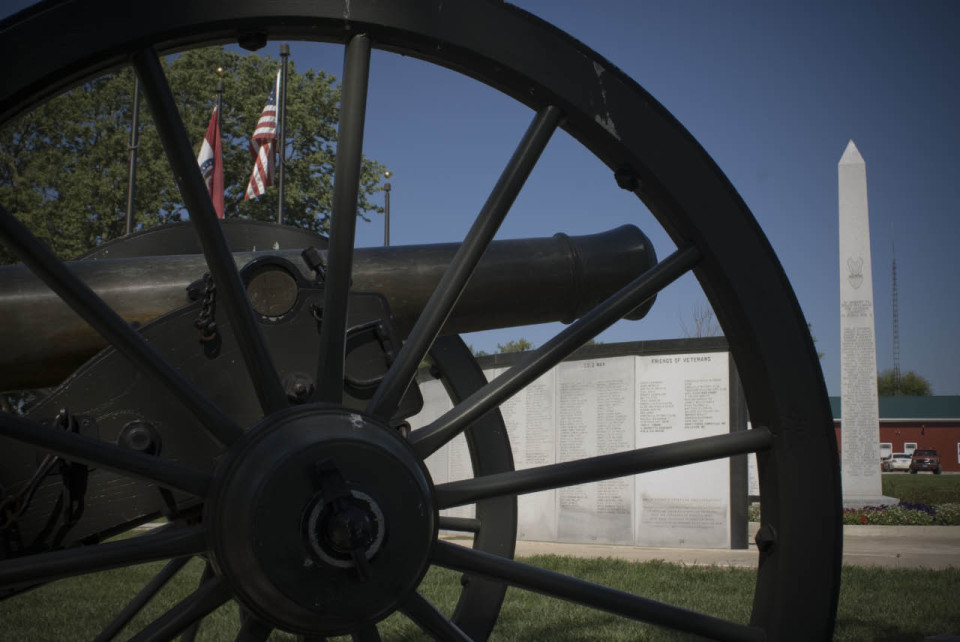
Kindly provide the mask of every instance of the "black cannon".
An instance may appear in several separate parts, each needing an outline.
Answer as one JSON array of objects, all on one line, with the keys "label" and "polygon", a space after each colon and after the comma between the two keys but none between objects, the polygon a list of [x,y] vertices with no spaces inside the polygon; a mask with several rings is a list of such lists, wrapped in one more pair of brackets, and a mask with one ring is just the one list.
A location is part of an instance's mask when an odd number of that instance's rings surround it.
[{"label": "black cannon", "polygon": [[[358,640],[380,639],[376,622],[399,610],[436,639],[486,639],[493,629],[507,585],[538,591],[623,616],[717,639],[825,639],[831,636],[838,594],[841,544],[839,473],[831,416],[817,357],[797,302],[771,248],[741,198],[692,137],[642,88],[584,45],[519,9],[493,1],[398,0],[393,2],[127,2],[50,0],[0,24],[4,81],[0,88],[0,124],[95,74],[130,63],[135,68],[191,218],[190,225],[120,241],[69,267],[56,259],[7,209],[0,210],[0,239],[27,266],[0,270],[3,388],[59,385],[23,415],[0,413],[0,484],[21,503],[4,505],[0,589],[6,597],[58,579],[148,561],[173,559],[162,573],[169,575],[190,555],[206,559],[208,571],[197,591],[141,632],[138,639],[171,639],[230,599],[238,602],[245,617],[239,639],[266,639],[274,628],[314,639],[346,633]],[[692,270],[718,314],[745,390],[753,429],[708,442],[677,443],[672,465],[757,452],[763,503],[756,589],[749,623],[730,622],[513,562],[517,494],[655,469],[643,448],[610,460],[598,458],[515,472],[498,405],[620,318],[640,318],[659,291]],[[255,252],[238,240],[288,233],[268,226],[218,223],[157,55],[205,43],[296,38],[345,43],[343,92],[330,239],[290,232],[280,251]],[[401,53],[466,73],[529,106],[536,115],[466,238],[458,245],[353,250],[358,167],[371,46]],[[636,227],[596,236],[491,243],[494,232],[555,129],[562,128],[611,169],[611,185],[632,193],[660,220],[678,248],[659,260]],[[488,384],[457,332],[553,320],[570,323],[562,332]],[[476,519],[441,518],[439,511],[457,504],[426,472],[424,459],[461,433],[466,436],[475,470]],[[424,428],[409,433],[405,421],[421,407],[415,377],[424,360],[446,386],[455,408]],[[464,573],[463,589],[454,613],[442,614],[416,590],[431,564]],[[100,639],[110,639],[150,595],[149,590],[107,626]],[[104,541],[161,515],[168,525],[128,539]],[[438,540],[440,528],[472,534],[473,549]],[[500,481],[489,491],[480,479],[493,475]]]}]

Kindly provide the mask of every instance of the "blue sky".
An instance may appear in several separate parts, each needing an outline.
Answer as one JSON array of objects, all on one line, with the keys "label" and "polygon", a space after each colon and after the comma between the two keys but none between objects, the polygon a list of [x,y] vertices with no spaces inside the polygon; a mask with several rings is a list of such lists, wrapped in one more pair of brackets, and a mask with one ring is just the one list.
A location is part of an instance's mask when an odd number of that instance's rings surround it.
[{"label": "blue sky", "polygon": [[[892,366],[891,241],[896,238],[902,371],[912,370],[929,378],[936,394],[960,394],[960,259],[955,248],[960,241],[960,128],[955,121],[960,113],[960,5],[949,2],[762,3],[689,1],[659,2],[526,0],[515,3],[576,36],[638,81],[690,130],[742,194],[777,252],[824,354],[823,371],[830,394],[840,394],[840,336],[837,229],[837,161],[852,138],[866,161],[871,222],[878,367]],[[384,52],[374,52],[364,151],[392,169],[391,244],[461,240],[533,114],[497,92],[446,70]],[[674,246],[635,199],[615,187],[609,171],[562,132],[554,137],[500,232],[499,238],[591,233],[629,222],[641,226],[664,257]],[[621,323],[600,337],[604,342],[681,337],[681,319],[688,325],[701,292],[690,276],[663,292],[647,320]],[[314,66],[340,75],[343,54],[337,45],[292,45],[292,54],[299,70]],[[561,327],[511,329],[467,338],[474,346],[490,350],[508,339],[524,336],[539,345]],[[358,246],[382,244],[382,219],[358,229]],[[270,43],[262,53],[277,57],[279,43]]]}]

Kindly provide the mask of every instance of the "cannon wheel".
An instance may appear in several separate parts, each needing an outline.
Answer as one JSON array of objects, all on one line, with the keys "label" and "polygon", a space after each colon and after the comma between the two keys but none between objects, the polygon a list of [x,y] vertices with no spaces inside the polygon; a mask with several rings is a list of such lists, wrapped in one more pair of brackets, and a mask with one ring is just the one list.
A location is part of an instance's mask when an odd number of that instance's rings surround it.
[{"label": "cannon wheel", "polygon": [[[79,3],[51,0],[6,20],[0,50],[6,74],[0,92],[0,123],[89,76],[133,62],[263,407],[264,419],[245,433],[80,284],[5,209],[0,216],[0,236],[32,269],[122,352],[171,391],[224,447],[225,455],[213,474],[33,424],[8,415],[0,416],[0,434],[83,462],[146,479],[203,499],[203,521],[117,542],[20,558],[0,563],[0,585],[19,585],[152,560],[206,553],[214,571],[198,590],[141,633],[145,639],[169,638],[229,599],[236,599],[247,613],[241,639],[265,639],[273,627],[312,636],[349,632],[357,639],[378,639],[375,622],[398,609],[439,639],[467,639],[460,629],[415,590],[429,565],[439,565],[663,626],[718,639],[825,639],[832,634],[838,593],[841,546],[839,467],[825,387],[805,321],[777,258],[741,198],[696,141],[647,93],[600,56],[546,23],[501,2],[448,3],[441,0],[331,3],[172,0],[149,4],[110,0]],[[157,58],[158,52],[222,41],[256,42],[264,37],[342,42],[346,46],[327,281],[318,403],[290,408],[252,315]],[[343,343],[370,52],[372,45],[458,70],[511,96],[537,113],[445,276],[364,415],[340,408]],[[549,137],[560,126],[609,167],[618,186],[636,194],[665,227],[679,249],[503,374],[405,441],[383,427]],[[561,486],[756,451],[764,506],[756,587],[750,625],[728,622],[438,541],[438,509],[486,498]],[[693,271],[718,315],[741,376],[754,428],[748,432],[616,456],[434,487],[422,460],[578,347],[688,271]],[[308,546],[356,571],[321,582],[283,558],[287,546]],[[261,531],[262,523],[302,510],[317,518],[301,529]],[[390,541],[376,539],[385,527]],[[302,430],[322,423],[323,431]]]}]

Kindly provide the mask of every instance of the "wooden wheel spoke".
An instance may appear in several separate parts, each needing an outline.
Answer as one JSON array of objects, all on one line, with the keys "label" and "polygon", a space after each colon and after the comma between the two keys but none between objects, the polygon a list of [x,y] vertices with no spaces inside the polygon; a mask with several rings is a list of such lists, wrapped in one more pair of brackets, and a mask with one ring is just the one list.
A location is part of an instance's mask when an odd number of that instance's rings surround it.
[{"label": "wooden wheel spoke", "polygon": [[28,229],[0,204],[0,238],[9,249],[17,254],[38,278],[42,280],[66,303],[118,351],[138,367],[150,374],[190,410],[212,437],[222,444],[232,443],[242,432],[238,426],[165,360],[163,356],[59,260],[56,255],[30,233]]},{"label": "wooden wheel spoke", "polygon": [[[200,620],[196,620],[185,629],[181,635],[180,642],[194,642],[200,627]],[[212,581],[216,578],[211,564],[208,560],[205,564],[204,569],[199,582],[200,588],[206,583]]]},{"label": "wooden wheel spoke", "polygon": [[201,527],[168,528],[161,531],[124,540],[20,557],[0,562],[0,587],[47,581],[128,566],[153,561],[197,554],[205,550],[205,539]]},{"label": "wooden wheel spoke", "polygon": [[104,627],[93,642],[108,642],[113,639],[168,582],[175,574],[181,570],[191,558],[187,557],[180,557],[169,562],[151,579],[108,625]]},{"label": "wooden wheel spoke", "polygon": [[361,33],[351,38],[347,45],[344,62],[343,83],[333,195],[333,207],[325,284],[323,315],[320,338],[320,359],[318,381],[318,393],[321,401],[338,403],[342,400],[344,372],[347,311],[354,247],[358,190],[361,174],[363,137],[371,47],[369,38]]},{"label": "wooden wheel spoke", "polygon": [[264,642],[268,640],[272,631],[272,627],[264,622],[252,616],[249,616],[244,619],[237,637],[235,638],[236,642]]},{"label": "wooden wheel spoke", "polygon": [[146,48],[134,54],[133,59],[136,70],[181,193],[190,215],[227,316],[237,338],[240,350],[264,412],[269,413],[285,408],[289,405],[252,308],[249,303],[231,251],[228,246],[168,84],[155,51]]},{"label": "wooden wheel spoke", "polygon": [[431,603],[417,592],[400,608],[402,612],[418,625],[421,629],[431,635],[434,639],[444,642],[471,642],[471,638],[467,635]]},{"label": "wooden wheel spoke", "polygon": [[480,260],[547,144],[560,121],[561,111],[553,106],[548,106],[538,113],[529,127],[449,266],[436,288],[393,364],[368,405],[367,412],[384,420],[389,419],[406,391],[417,369],[463,291]]},{"label": "wooden wheel spoke", "polygon": [[127,475],[155,482],[199,496],[205,496],[212,479],[210,474],[178,463],[127,449],[79,434],[67,432],[7,413],[0,412],[0,435],[55,453],[67,460],[104,468]]},{"label": "wooden wheel spoke", "polygon": [[481,520],[473,518],[463,518],[444,516],[439,516],[439,528],[442,530],[449,530],[476,533],[480,531],[481,527]]},{"label": "wooden wheel spoke", "polygon": [[484,498],[528,493],[609,479],[718,459],[763,450],[770,446],[772,439],[770,432],[762,427],[747,431],[743,431],[623,452],[452,482],[438,485],[436,491],[438,507],[442,509],[471,503]]},{"label": "wooden wheel spoke", "polygon": [[200,587],[190,595],[185,598],[131,639],[131,642],[157,642],[169,640],[229,600],[232,596],[226,581],[218,577],[206,582],[202,583]]},{"label": "wooden wheel spoke", "polygon": [[688,246],[678,250],[661,262],[651,268],[551,339],[538,349],[525,354],[518,364],[505,372],[429,425],[411,433],[410,441],[421,457],[426,458],[463,431],[474,421],[502,403],[566,357],[582,345],[694,267],[701,257],[695,247]]},{"label": "wooden wheel spoke", "polygon": [[761,641],[767,638],[762,630],[645,598],[501,557],[444,542],[438,542],[434,552],[434,563],[458,571],[474,573],[507,582],[514,586],[630,618],[717,640],[740,640]]}]

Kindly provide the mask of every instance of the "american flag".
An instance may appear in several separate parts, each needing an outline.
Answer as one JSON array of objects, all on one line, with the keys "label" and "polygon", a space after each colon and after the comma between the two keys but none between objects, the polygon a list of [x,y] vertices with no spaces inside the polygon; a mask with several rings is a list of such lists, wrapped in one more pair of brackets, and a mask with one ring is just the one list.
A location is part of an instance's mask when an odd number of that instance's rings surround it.
[{"label": "american flag", "polygon": [[275,85],[271,91],[251,139],[250,146],[251,155],[255,160],[253,169],[245,195],[244,200],[258,197],[264,193],[266,188],[272,184],[274,169],[274,148],[277,137],[277,97],[279,93],[280,71],[278,70]]}]

